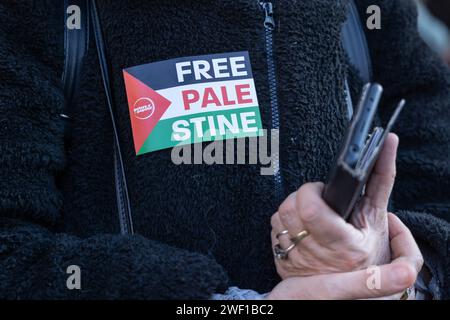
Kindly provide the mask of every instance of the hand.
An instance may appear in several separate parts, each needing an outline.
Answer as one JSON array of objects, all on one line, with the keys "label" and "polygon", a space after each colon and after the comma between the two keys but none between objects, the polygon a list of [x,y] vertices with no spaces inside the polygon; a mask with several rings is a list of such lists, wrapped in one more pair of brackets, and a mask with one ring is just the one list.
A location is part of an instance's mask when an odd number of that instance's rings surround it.
[{"label": "hand", "polygon": [[[296,192],[290,195],[281,205],[277,213],[272,216],[272,241],[273,247],[279,242],[283,248],[287,248],[291,243],[290,238],[294,237],[303,230],[309,231],[309,236],[300,241],[290,253],[288,259],[275,261],[278,273],[283,279],[296,276],[303,276],[354,271],[373,265],[384,264],[391,261],[390,256],[388,233],[387,210],[388,203],[395,179],[395,163],[398,144],[398,137],[391,133],[387,139],[367,185],[365,194],[357,208],[355,218],[348,224],[323,201],[322,196],[324,185],[320,183],[309,183],[304,185]],[[276,239],[276,235],[283,230],[288,230],[289,234]]]},{"label": "hand", "polygon": [[394,214],[389,214],[388,218],[389,222],[389,234],[393,260],[390,264],[383,265],[379,269],[380,280],[379,286],[372,289],[368,285],[369,279],[373,274],[365,270],[361,270],[344,273],[339,273],[313,276],[309,277],[294,277],[286,279],[276,286],[266,299],[287,300],[324,299],[328,300],[335,299],[375,299],[385,297],[389,297],[386,299],[400,299],[405,290],[413,285],[421,268],[423,263],[423,259],[419,249],[412,235],[405,225]]}]

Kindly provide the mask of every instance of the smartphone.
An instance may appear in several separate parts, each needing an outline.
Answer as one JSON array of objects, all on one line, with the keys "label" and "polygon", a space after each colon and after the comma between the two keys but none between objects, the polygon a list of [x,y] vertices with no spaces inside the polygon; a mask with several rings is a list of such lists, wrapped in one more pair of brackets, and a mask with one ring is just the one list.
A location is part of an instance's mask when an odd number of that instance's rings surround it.
[{"label": "smartphone", "polygon": [[345,160],[350,166],[355,167],[357,164],[360,157],[361,153],[365,147],[367,137],[372,126],[372,123],[379,103],[382,95],[383,89],[381,85],[377,84],[367,84],[363,89],[362,95],[359,104],[358,104],[356,116],[359,120],[355,122],[354,132],[350,137],[349,146],[345,156]]},{"label": "smartphone", "polygon": [[351,122],[348,130],[344,138],[342,146],[334,164],[330,171],[329,177],[323,193],[323,198],[328,205],[345,219],[348,220],[351,216],[358,201],[364,192],[364,188],[370,176],[388,134],[392,129],[400,114],[405,104],[405,100],[401,100],[397,106],[388,124],[385,129],[378,127],[373,128],[373,121],[379,105],[383,92],[383,88],[380,84],[374,83],[369,83],[363,89],[358,105],[357,110]]}]

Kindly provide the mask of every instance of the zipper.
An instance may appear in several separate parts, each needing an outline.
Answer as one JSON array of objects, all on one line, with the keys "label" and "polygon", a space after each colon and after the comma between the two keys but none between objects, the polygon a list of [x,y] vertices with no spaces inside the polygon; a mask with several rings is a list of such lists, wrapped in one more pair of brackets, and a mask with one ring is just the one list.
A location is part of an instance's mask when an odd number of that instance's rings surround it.
[{"label": "zipper", "polygon": [[264,11],[265,14],[264,27],[272,31],[275,29],[275,21],[273,15],[274,11],[273,10],[273,3],[270,1],[259,1],[259,5],[261,6]]},{"label": "zipper", "polygon": [[[273,46],[274,48],[274,32],[276,25],[274,17],[274,7],[272,1],[259,0],[259,5],[264,12],[265,46],[267,65],[267,74],[269,87],[271,114],[272,134],[272,138],[276,139],[279,143],[280,139],[280,123],[277,88],[276,67]],[[279,152],[273,154],[274,176],[274,190],[275,196],[278,201],[282,201],[284,197],[283,186],[283,181],[281,171],[280,155]]]}]

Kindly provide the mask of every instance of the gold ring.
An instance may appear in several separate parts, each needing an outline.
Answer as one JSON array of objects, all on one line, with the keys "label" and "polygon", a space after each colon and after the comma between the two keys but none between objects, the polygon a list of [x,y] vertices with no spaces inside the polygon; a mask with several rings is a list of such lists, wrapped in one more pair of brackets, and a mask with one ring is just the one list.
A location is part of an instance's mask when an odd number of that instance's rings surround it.
[{"label": "gold ring", "polygon": [[291,241],[296,244],[308,236],[309,236],[309,232],[305,230],[300,232],[295,236],[296,237],[291,238]]}]

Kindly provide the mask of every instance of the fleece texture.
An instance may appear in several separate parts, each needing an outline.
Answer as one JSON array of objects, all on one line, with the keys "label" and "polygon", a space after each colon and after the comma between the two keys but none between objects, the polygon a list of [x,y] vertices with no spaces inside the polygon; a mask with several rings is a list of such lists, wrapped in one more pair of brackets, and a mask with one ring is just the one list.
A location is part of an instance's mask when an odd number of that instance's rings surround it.
[{"label": "fleece texture", "polygon": [[[273,176],[260,176],[260,165],[174,165],[171,160],[171,150],[163,150],[135,157],[122,69],[141,64],[180,57],[238,51],[249,51],[264,128],[270,129],[271,118],[264,36],[264,16],[256,0],[119,1],[97,0],[109,58],[114,98],[117,105],[118,121],[136,233],[132,236],[120,236],[114,188],[112,133],[93,40],[85,64],[76,106],[72,113],[70,137],[64,136],[64,121],[59,117],[64,105],[61,78],[63,62],[63,6],[50,1],[4,1],[0,3],[0,224],[0,298],[109,298],[207,298],[232,286],[267,292],[280,280],[274,267],[270,239],[270,218],[280,204],[274,194]],[[450,73],[423,43],[416,32],[416,10],[408,0],[357,1],[363,17],[367,6],[376,3],[382,8],[383,30],[367,31],[375,79],[385,86],[387,94],[378,118],[384,123],[391,113],[393,103],[403,96],[409,101],[396,130],[402,141],[398,163],[398,177],[393,196],[393,204],[419,240],[426,242],[440,256],[448,256],[449,209]],[[274,1],[276,25],[274,48],[277,62],[281,126],[280,152],[285,197],[306,182],[326,180],[328,170],[348,124],[344,88],[347,75],[353,88],[360,86],[357,75],[353,74],[341,46],[341,28],[346,16],[346,0]],[[73,264],[80,266],[82,273],[82,290],[68,290],[66,268]],[[450,263],[443,257],[443,286],[450,280]],[[448,290],[442,287],[443,297],[450,297]]]}]

